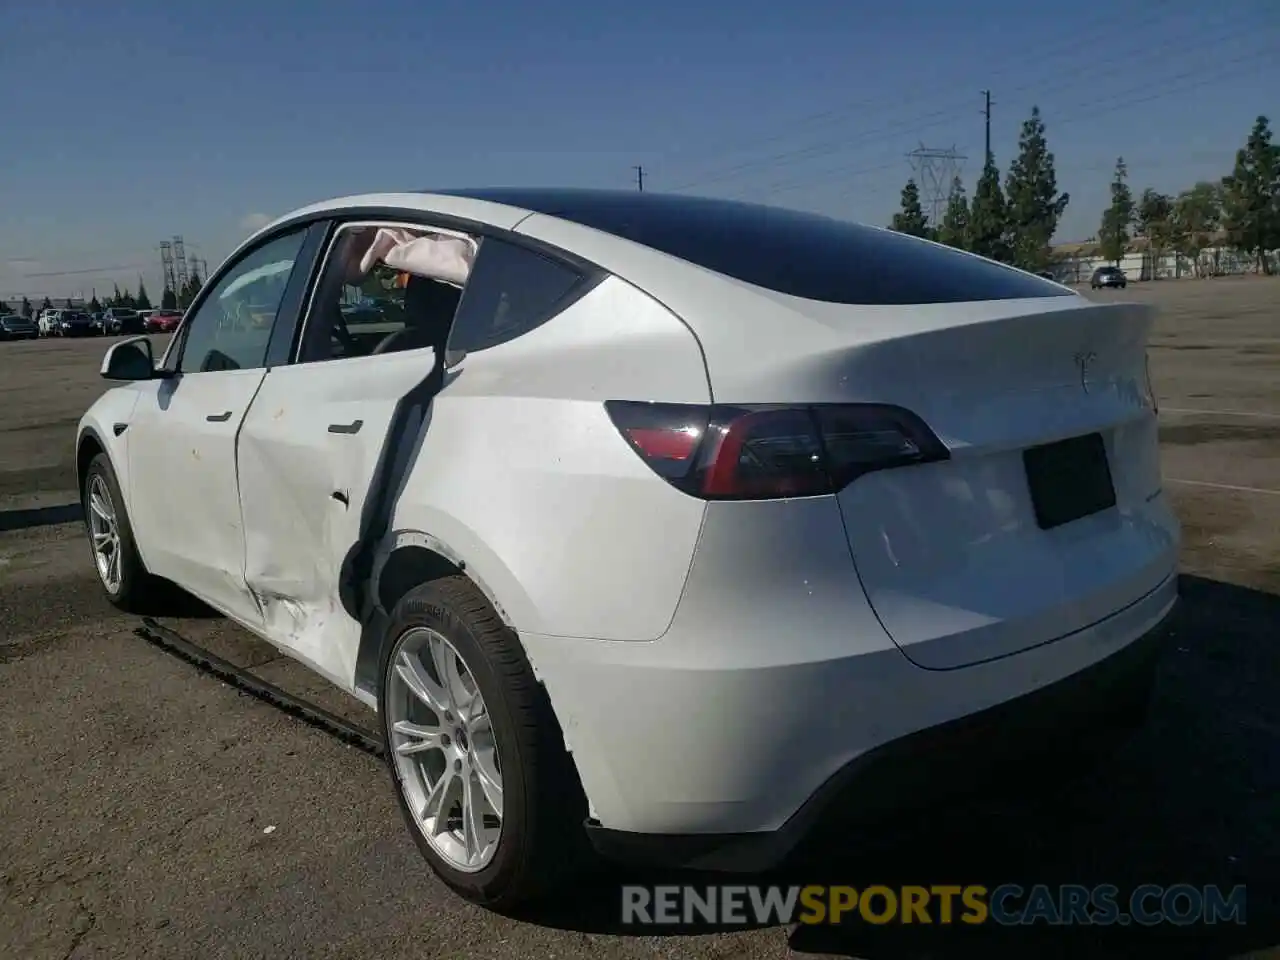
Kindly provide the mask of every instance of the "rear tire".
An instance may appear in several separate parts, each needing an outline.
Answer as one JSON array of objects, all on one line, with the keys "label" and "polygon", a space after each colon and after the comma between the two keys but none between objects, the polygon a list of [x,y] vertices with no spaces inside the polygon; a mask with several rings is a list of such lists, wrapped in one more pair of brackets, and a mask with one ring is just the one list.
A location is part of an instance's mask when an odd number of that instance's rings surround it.
[{"label": "rear tire", "polygon": [[[87,537],[99,580],[108,599],[117,608],[130,613],[143,613],[148,610],[157,592],[159,583],[146,569],[138,552],[120,488],[108,456],[100,452],[90,462],[81,492],[81,500]],[[102,546],[110,547],[104,553]]]},{"label": "rear tire", "polygon": [[[380,669],[379,704],[383,737],[397,802],[418,847],[436,875],[463,899],[504,912],[549,892],[584,864],[586,802],[549,701],[533,672],[516,635],[500,620],[489,601],[467,577],[458,574],[410,589],[391,611]],[[476,803],[474,820],[464,820],[468,802]],[[432,796],[457,796],[434,806]],[[478,726],[472,727],[473,709],[482,716]],[[464,822],[475,824],[469,838]]]}]

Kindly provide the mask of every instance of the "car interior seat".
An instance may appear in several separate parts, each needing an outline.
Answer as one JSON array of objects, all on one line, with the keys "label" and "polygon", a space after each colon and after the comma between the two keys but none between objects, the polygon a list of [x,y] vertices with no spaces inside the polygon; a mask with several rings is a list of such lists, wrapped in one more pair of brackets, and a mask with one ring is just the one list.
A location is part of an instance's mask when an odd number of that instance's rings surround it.
[{"label": "car interior seat", "polygon": [[405,327],[386,336],[371,350],[372,354],[433,347],[438,356],[442,356],[452,321],[461,297],[461,290],[446,282],[415,275],[410,277],[405,289],[404,309]]}]

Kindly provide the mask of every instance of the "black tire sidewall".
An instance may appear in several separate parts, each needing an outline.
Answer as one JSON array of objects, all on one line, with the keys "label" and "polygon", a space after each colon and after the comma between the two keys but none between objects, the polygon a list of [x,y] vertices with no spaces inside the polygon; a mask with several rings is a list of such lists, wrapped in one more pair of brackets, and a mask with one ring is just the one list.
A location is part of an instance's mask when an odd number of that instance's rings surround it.
[{"label": "black tire sidewall", "polygon": [[430,847],[407,803],[391,749],[392,741],[388,711],[380,709],[388,766],[399,805],[416,843],[433,868],[448,884],[475,902],[496,904],[506,900],[508,891],[520,884],[529,861],[535,815],[532,802],[535,795],[529,772],[535,768],[535,747],[522,737],[512,710],[531,706],[517,702],[520,698],[495,668],[468,621],[429,584],[411,590],[394,608],[388,626],[384,657],[380,668],[379,703],[385,703],[389,672],[400,647],[402,634],[414,627],[427,627],[445,636],[462,657],[484,699],[494,732],[502,770],[504,811],[498,848],[491,862],[479,871],[467,873],[450,865]]}]

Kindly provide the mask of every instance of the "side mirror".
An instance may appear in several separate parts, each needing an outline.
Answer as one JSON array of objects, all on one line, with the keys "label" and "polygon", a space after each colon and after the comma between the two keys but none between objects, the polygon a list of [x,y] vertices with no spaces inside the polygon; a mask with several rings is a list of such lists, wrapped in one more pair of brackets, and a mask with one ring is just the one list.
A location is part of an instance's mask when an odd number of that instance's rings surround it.
[{"label": "side mirror", "polygon": [[140,336],[127,339],[113,344],[106,353],[100,369],[100,374],[104,379],[120,381],[136,381],[153,379],[156,375],[151,342],[146,336]]}]

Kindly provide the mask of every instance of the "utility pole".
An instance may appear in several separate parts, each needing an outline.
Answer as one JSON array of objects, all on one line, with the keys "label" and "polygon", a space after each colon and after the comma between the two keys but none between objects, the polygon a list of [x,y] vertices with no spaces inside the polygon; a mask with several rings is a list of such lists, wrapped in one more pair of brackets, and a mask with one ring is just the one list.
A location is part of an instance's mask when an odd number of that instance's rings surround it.
[{"label": "utility pole", "polygon": [[636,171],[637,177],[637,184],[639,192],[643,192],[644,176],[643,168],[641,165],[637,165],[632,168]]},{"label": "utility pole", "polygon": [[985,119],[985,144],[984,165],[987,158],[991,157],[991,112],[992,102],[990,89],[981,91],[984,98],[984,108],[982,112]]}]

